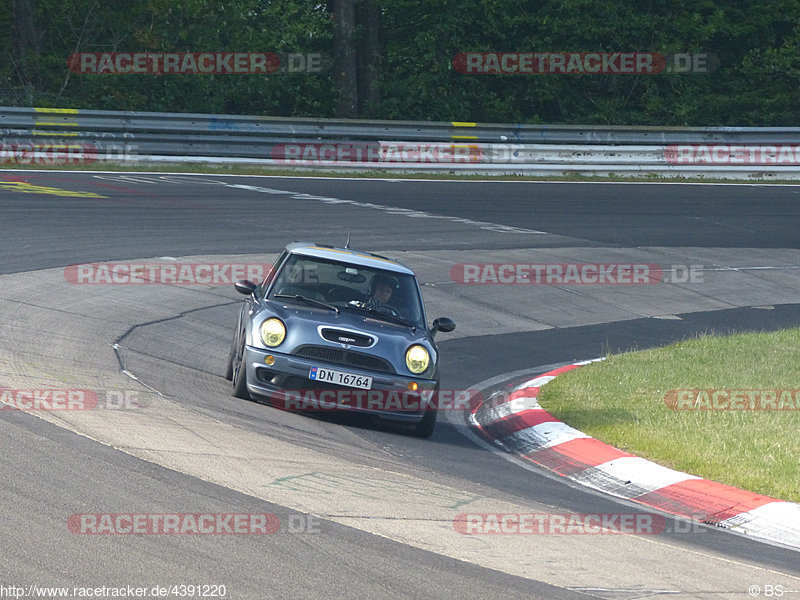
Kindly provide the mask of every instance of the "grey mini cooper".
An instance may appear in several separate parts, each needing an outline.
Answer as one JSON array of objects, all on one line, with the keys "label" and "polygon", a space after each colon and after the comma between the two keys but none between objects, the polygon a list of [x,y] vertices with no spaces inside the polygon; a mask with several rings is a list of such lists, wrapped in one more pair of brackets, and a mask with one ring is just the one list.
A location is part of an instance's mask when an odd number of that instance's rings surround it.
[{"label": "grey mini cooper", "polygon": [[434,338],[436,331],[449,332],[456,327],[451,319],[442,317],[427,323],[419,284],[413,272],[399,263],[375,254],[326,245],[295,242],[286,246],[263,282],[237,281],[234,288],[248,297],[242,305],[229,356],[226,378],[232,381],[234,397],[266,399],[282,408],[304,410],[350,410],[410,426],[414,436],[429,437],[433,432],[437,414],[435,398],[439,388],[438,353]]}]

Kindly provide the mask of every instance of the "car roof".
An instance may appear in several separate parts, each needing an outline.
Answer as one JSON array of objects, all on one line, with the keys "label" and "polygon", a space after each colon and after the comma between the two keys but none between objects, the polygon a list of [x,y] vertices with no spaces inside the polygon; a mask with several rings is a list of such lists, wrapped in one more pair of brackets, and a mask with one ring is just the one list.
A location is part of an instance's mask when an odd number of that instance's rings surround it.
[{"label": "car roof", "polygon": [[413,270],[398,262],[376,254],[347,248],[340,248],[325,244],[301,242],[294,242],[286,245],[286,250],[294,254],[299,254],[354,264],[365,267],[371,267],[414,276]]}]

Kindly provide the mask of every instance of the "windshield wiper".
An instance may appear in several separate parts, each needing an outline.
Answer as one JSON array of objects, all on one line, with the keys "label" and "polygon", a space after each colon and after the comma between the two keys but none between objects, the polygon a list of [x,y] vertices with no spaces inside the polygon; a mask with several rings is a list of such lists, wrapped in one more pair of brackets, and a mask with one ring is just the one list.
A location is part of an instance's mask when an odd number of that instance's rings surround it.
[{"label": "windshield wiper", "polygon": [[373,308],[370,308],[348,304],[346,308],[350,308],[370,313],[370,316],[375,316],[375,318],[379,318],[399,324],[409,327],[416,330],[417,326],[411,322],[401,317],[386,313]]},{"label": "windshield wiper", "polygon": [[401,317],[379,312],[374,310],[370,311],[374,313],[385,319],[411,328],[416,330],[417,326],[405,319]]},{"label": "windshield wiper", "polygon": [[275,294],[272,298],[289,298],[302,301],[307,303],[312,304],[326,308],[332,310],[338,314],[339,312],[339,308],[333,305],[323,301],[301,295],[281,294]]}]

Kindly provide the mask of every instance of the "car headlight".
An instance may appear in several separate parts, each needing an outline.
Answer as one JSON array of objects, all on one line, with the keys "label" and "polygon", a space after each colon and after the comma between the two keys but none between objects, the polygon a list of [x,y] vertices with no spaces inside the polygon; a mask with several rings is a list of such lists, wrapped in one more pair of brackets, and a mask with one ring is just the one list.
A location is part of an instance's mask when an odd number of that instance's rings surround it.
[{"label": "car headlight", "polygon": [[269,347],[274,347],[280,345],[283,341],[286,334],[286,330],[284,325],[278,318],[269,318],[261,324],[260,330],[262,342]]},{"label": "car headlight", "polygon": [[430,356],[427,350],[422,345],[413,345],[407,350],[405,358],[407,367],[412,373],[417,374],[424,372],[428,367],[430,363]]}]

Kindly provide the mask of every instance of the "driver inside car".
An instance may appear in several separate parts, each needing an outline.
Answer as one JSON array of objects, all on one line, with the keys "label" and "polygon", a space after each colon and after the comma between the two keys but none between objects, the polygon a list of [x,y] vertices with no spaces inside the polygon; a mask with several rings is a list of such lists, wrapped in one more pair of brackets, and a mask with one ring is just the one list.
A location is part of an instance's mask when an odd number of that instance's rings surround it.
[{"label": "driver inside car", "polygon": [[366,303],[365,307],[374,310],[380,308],[384,305],[389,302],[397,285],[396,281],[389,277],[381,275],[376,275],[371,282],[370,297]]}]

